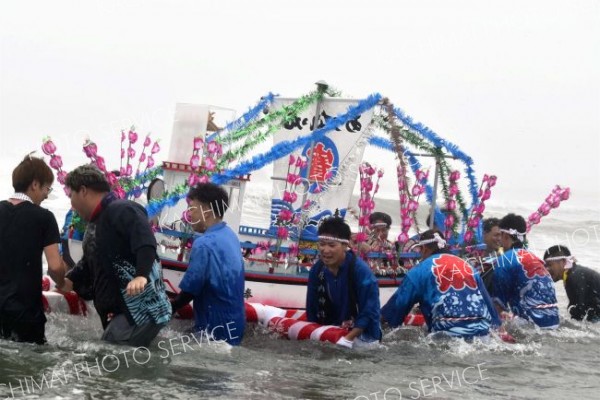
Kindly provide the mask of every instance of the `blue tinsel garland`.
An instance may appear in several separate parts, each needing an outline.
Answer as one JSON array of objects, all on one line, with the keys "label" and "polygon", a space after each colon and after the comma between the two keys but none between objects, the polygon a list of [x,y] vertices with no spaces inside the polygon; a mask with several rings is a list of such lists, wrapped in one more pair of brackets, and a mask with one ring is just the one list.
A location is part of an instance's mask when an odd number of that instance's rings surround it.
[{"label": "blue tinsel garland", "polygon": [[251,160],[245,161],[232,168],[224,171],[211,177],[212,182],[218,184],[223,184],[236,177],[245,175],[266,165],[291,153],[296,149],[313,141],[317,141],[328,133],[350,120],[357,118],[364,112],[375,106],[381,98],[381,94],[373,94],[355,106],[349,108],[345,114],[329,119],[323,127],[318,129],[307,135],[301,136],[291,141],[284,141],[277,144],[267,153],[254,156]]},{"label": "blue tinsel garland", "polygon": [[[243,162],[231,169],[225,170],[218,174],[211,176],[211,182],[218,184],[223,184],[236,177],[245,175],[291,153],[297,148],[303,146],[312,141],[317,141],[328,133],[350,120],[357,118],[364,112],[372,108],[379,102],[382,97],[380,94],[374,94],[359,102],[356,106],[350,107],[345,114],[329,119],[323,127],[312,132],[312,134],[301,136],[292,141],[284,141],[277,144],[267,153],[255,156],[250,160]],[[150,216],[156,215],[161,212],[164,207],[169,206],[174,206],[181,199],[186,197],[187,193],[182,194],[175,194],[159,201],[153,203],[150,207],[146,207]]]},{"label": "blue tinsel garland", "polygon": [[214,133],[207,138],[206,143],[215,139],[224,132],[233,130],[238,129],[242,126],[255,119],[267,106],[271,104],[276,96],[270,92],[265,96],[263,96],[259,102],[252,108],[247,112],[237,119],[229,123],[223,128]]}]

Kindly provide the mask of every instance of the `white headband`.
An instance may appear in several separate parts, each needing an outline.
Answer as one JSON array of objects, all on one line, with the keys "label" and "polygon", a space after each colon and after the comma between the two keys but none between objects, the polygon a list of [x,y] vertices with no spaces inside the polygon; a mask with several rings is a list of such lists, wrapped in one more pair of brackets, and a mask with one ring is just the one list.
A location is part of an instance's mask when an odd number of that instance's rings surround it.
[{"label": "white headband", "polygon": [[343,244],[348,244],[350,243],[349,240],[330,236],[318,236],[318,239],[321,240],[327,240],[339,242]]},{"label": "white headband", "polygon": [[389,225],[387,223],[383,222],[379,222],[377,223],[372,224],[371,223],[370,228],[385,227],[389,227]]},{"label": "white headband", "polygon": [[516,229],[510,228],[512,229],[500,229],[500,231],[508,234],[512,236],[516,236],[517,239],[522,242],[524,241],[525,233],[518,232]]},{"label": "white headband", "polygon": [[436,242],[439,249],[442,249],[446,247],[446,241],[441,237],[440,237],[438,233],[434,233],[434,237],[430,239],[428,239],[422,240],[418,242],[411,246],[409,250],[412,250],[413,248],[432,243]]},{"label": "white headband", "polygon": [[547,258],[544,260],[545,262],[552,261],[566,260],[565,269],[571,269],[574,263],[577,261],[574,256],[554,256],[556,257],[551,257]]}]

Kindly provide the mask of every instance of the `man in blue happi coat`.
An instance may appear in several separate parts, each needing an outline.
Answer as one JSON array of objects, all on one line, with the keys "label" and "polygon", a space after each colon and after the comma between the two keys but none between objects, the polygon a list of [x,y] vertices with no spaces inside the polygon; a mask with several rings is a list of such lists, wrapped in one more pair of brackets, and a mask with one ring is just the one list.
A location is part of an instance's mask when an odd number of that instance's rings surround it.
[{"label": "man in blue happi coat", "polygon": [[178,309],[192,300],[195,319],[195,329],[219,341],[225,341],[233,345],[240,345],[243,336],[245,324],[244,295],[244,266],[239,239],[230,227],[222,220],[229,203],[228,195],[223,188],[211,183],[201,183],[191,189],[188,194],[189,206],[186,217],[195,230],[203,235],[194,239],[188,268],[179,286],[181,291],[172,304],[174,310]]},{"label": "man in blue happi coat", "polygon": [[337,344],[342,346],[351,348],[356,344],[378,342],[381,338],[379,293],[377,279],[364,261],[356,257],[353,252],[348,250],[351,234],[350,228],[340,217],[330,217],[321,223],[318,230],[318,236],[319,260],[311,268],[308,281],[306,307],[308,321],[326,325],[334,325],[348,328],[348,334],[340,339]]},{"label": "man in blue happi coat", "polygon": [[414,251],[420,251],[422,261],[410,270],[395,293],[382,309],[382,318],[394,327],[401,325],[413,306],[418,302],[430,332],[444,332],[452,336],[467,338],[487,335],[491,327],[500,326],[500,320],[479,274],[464,260],[451,254],[447,249],[446,242],[438,230],[428,230],[421,235],[419,241],[413,247]]},{"label": "man in blue happi coat", "polygon": [[523,217],[511,213],[501,219],[499,225],[501,233],[501,243],[506,252],[496,259],[493,282],[494,292],[494,300],[504,308],[509,309],[517,316],[532,322],[541,328],[552,329],[557,328],[559,324],[559,313],[553,280],[546,268],[543,261],[525,248],[526,233],[526,223]]}]

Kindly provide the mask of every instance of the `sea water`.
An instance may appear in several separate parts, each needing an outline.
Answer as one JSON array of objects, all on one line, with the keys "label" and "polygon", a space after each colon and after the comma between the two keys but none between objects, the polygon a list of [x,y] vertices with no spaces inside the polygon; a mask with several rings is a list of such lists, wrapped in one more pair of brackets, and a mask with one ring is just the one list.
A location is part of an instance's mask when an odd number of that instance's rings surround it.
[{"label": "sea water", "polygon": [[[559,330],[547,331],[511,323],[508,329],[518,339],[516,344],[505,343],[495,337],[470,342],[426,335],[422,328],[407,327],[385,332],[382,346],[368,350],[350,350],[319,342],[284,340],[258,326],[248,325],[242,346],[233,348],[225,344],[203,340],[185,342],[191,322],[175,320],[166,328],[149,348],[133,348],[110,345],[99,340],[102,331],[99,319],[49,313],[46,328],[48,345],[42,346],[16,343],[0,340],[0,398],[87,399],[213,399],[305,398],[310,399],[483,399],[495,398],[518,399],[596,399],[600,390],[600,324],[588,324],[570,320],[566,311],[567,301],[562,281],[556,284],[562,320]],[[541,255],[548,246],[561,243],[569,246],[581,264],[598,270],[600,266],[600,217],[597,209],[571,208],[566,203],[532,229],[529,239],[535,253]],[[264,226],[268,220],[269,196],[250,192],[245,203],[243,225]],[[42,204],[54,212],[61,223],[69,201],[57,197]],[[520,208],[496,207],[486,211],[486,216],[501,216],[511,211],[527,216],[533,209],[524,206]],[[377,210],[396,214],[397,201],[380,200],[377,204]],[[395,224],[391,230],[395,235],[399,229]]]}]

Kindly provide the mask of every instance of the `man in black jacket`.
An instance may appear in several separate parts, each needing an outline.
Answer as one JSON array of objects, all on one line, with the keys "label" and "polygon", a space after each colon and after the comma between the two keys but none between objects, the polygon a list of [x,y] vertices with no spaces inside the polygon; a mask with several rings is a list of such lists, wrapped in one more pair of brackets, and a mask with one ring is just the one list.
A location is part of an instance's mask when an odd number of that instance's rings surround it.
[{"label": "man in black jacket", "polygon": [[577,320],[600,321],[600,273],[589,268],[577,265],[575,259],[567,247],[560,245],[555,245],[546,250],[544,257],[545,264],[555,282],[563,279],[565,288],[569,301],[568,309],[572,318]]},{"label": "man in black jacket", "polygon": [[92,287],[94,304],[105,330],[102,339],[115,343],[146,347],[171,318],[171,307],[165,292],[160,263],[156,254],[156,241],[147,218],[147,213],[141,205],[131,201],[118,199],[116,195],[110,192],[110,187],[103,173],[93,165],[83,165],[69,173],[66,179],[66,185],[70,190],[71,205],[82,218],[88,222],[83,242],[83,257],[73,269],[68,273],[63,290],[74,290],[79,293]]}]

